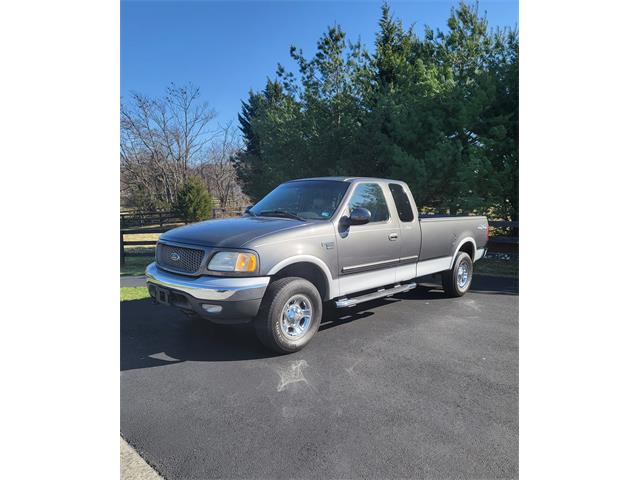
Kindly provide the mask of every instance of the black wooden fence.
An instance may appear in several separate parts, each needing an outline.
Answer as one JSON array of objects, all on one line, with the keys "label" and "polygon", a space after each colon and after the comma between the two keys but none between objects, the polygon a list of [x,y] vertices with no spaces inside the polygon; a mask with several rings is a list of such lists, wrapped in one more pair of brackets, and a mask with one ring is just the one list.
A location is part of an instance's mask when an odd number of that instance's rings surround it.
[{"label": "black wooden fence", "polygon": [[[185,222],[178,213],[170,211],[157,211],[153,212],[129,212],[120,214],[120,221],[121,229],[136,227],[152,226],[158,226],[162,227],[169,224],[179,224]],[[243,214],[243,210],[235,209],[213,208],[211,219],[239,216]]]},{"label": "black wooden fence", "polygon": [[[490,230],[489,244],[488,245],[489,252],[506,253],[515,253],[519,252],[519,221],[489,220]],[[492,230],[496,230],[496,229],[507,234],[493,234]]]},{"label": "black wooden fence", "polygon": [[163,227],[130,229],[121,229],[120,234],[120,264],[124,266],[126,257],[145,256],[149,256],[155,254],[154,250],[149,249],[149,251],[137,252],[127,251],[124,246],[155,246],[158,240],[129,240],[125,241],[125,235],[132,234],[152,234],[163,233],[176,227],[172,226],[165,226]]},{"label": "black wooden fence", "polygon": [[120,213],[120,222],[121,228],[140,227],[151,225],[158,225],[162,227],[167,224],[172,224],[181,223],[182,220],[177,213],[169,211],[159,211],[155,212],[142,212]]}]

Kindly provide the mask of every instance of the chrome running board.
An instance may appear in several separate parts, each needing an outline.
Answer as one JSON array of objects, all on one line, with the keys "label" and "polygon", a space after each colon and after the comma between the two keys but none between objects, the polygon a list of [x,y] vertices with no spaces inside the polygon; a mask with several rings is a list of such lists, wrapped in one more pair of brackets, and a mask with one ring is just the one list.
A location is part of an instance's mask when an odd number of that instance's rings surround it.
[{"label": "chrome running board", "polygon": [[418,285],[415,283],[411,283],[407,284],[400,284],[396,285],[392,288],[382,289],[362,296],[350,298],[342,298],[335,301],[336,307],[339,308],[352,307],[358,304],[381,298],[387,297],[414,289]]}]

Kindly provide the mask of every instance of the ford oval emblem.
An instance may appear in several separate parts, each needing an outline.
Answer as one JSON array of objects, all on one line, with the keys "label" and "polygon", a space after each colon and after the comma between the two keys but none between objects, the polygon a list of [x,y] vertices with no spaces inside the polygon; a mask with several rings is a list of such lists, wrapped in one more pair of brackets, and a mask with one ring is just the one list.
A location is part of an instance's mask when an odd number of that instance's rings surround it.
[{"label": "ford oval emblem", "polygon": [[180,260],[180,255],[176,252],[172,252],[169,257],[172,261],[176,262]]}]

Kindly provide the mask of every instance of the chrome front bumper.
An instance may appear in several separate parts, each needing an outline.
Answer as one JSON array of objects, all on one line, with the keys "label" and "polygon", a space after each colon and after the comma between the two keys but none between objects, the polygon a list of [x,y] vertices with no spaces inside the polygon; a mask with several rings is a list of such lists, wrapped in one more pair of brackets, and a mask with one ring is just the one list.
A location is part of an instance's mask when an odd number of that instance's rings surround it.
[{"label": "chrome front bumper", "polygon": [[169,273],[158,268],[155,262],[147,266],[145,274],[147,282],[162,287],[185,293],[199,300],[228,301],[235,301],[261,299],[268,285],[270,277],[211,277],[205,276],[190,278]]},{"label": "chrome front bumper", "polygon": [[173,274],[159,268],[153,263],[146,268],[146,278],[150,296],[157,302],[192,311],[217,323],[235,323],[249,321],[257,315],[263,297],[271,277],[215,277],[211,276],[189,277]]}]

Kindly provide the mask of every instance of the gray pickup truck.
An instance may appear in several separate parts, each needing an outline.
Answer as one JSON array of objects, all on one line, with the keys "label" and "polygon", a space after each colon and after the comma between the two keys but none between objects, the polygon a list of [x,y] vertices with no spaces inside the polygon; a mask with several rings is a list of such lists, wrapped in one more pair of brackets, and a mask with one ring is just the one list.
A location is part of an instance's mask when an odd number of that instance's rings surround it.
[{"label": "gray pickup truck", "polygon": [[488,223],[485,216],[419,216],[412,194],[405,182],[373,178],[329,177],[296,180],[281,184],[239,218],[206,221],[170,230],[160,237],[156,250],[156,261],[147,267],[146,276],[150,295],[157,301],[206,318],[216,323],[253,322],[258,337],[266,346],[278,352],[294,352],[304,347],[318,330],[324,307],[349,307],[368,301],[414,289],[421,277],[441,272],[443,288],[449,296],[462,296],[470,287],[474,262],[485,255],[488,238]]}]

